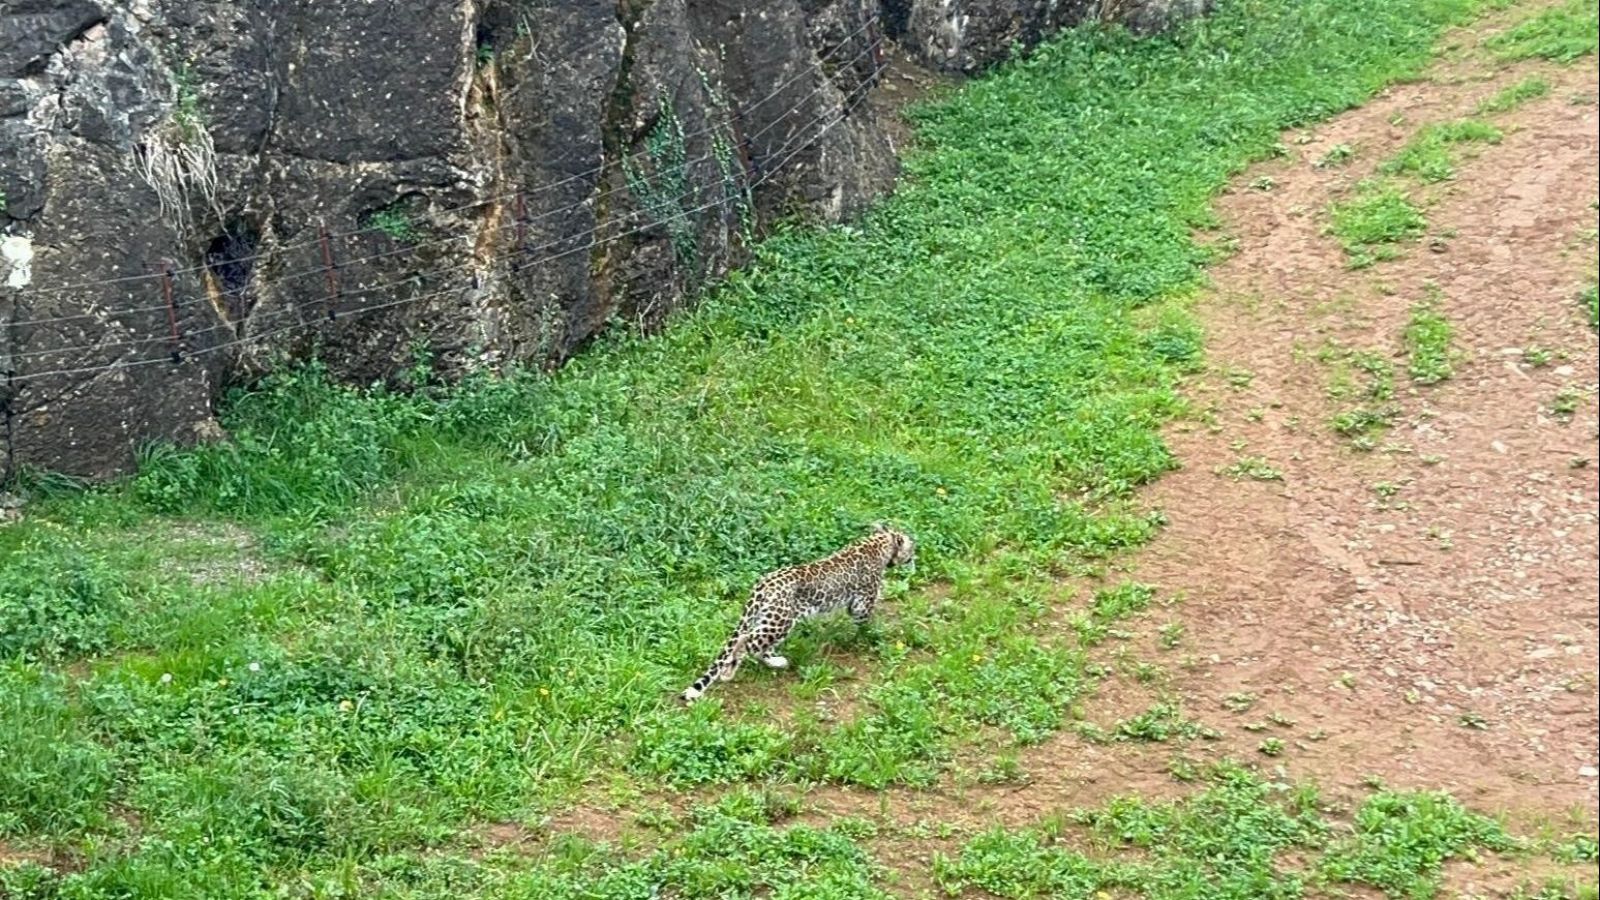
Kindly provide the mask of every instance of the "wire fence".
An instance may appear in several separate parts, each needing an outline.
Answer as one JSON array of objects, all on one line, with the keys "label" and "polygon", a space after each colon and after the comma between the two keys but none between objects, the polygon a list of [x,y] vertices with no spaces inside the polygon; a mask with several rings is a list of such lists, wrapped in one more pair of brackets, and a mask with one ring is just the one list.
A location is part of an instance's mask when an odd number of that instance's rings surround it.
[{"label": "wire fence", "polygon": [[[329,272],[414,254],[423,249],[440,249],[466,241],[500,237],[507,231],[516,231],[520,242],[533,225],[562,215],[597,206],[629,188],[619,183],[580,200],[531,216],[515,214],[515,210],[526,206],[526,198],[552,185],[546,185],[527,191],[502,194],[490,200],[432,212],[432,216],[511,201],[513,216],[497,224],[423,241],[407,241],[375,253],[342,258],[331,245],[335,240],[366,236],[385,236],[393,230],[427,226],[427,217],[418,217],[390,224],[383,229],[373,228],[333,232],[321,227],[316,239],[276,246],[267,252],[227,259],[229,266],[252,262],[315,246],[320,250],[316,265],[303,267],[282,275],[251,279],[256,290],[293,283],[309,277],[327,278]],[[112,317],[186,310],[210,302],[206,297],[193,295],[144,305],[131,304],[111,307],[92,307],[80,312],[32,318],[13,318],[5,324],[20,327],[103,320]],[[133,282],[171,282],[182,275],[204,271],[206,266],[177,268],[167,265],[142,274],[79,282],[71,287],[81,292],[92,287]],[[824,81],[759,130],[743,138],[749,146],[787,122],[832,86]],[[878,37],[842,65],[850,68],[870,54],[876,58],[883,41]],[[595,173],[612,166],[638,165],[644,151],[588,171]],[[716,159],[715,151],[678,164],[684,170]],[[113,346],[101,344],[37,352],[33,355]],[[69,289],[55,286],[29,291],[32,296],[58,293]],[[760,105],[772,99],[783,87],[799,79],[797,74],[756,103]],[[568,235],[529,249],[535,253],[572,238]],[[666,200],[675,204],[687,198],[696,188],[691,188]],[[879,62],[863,85],[870,86],[882,72]],[[683,140],[711,131],[707,129],[684,136]],[[463,269],[474,264],[465,260],[454,267]],[[771,156],[783,153],[782,145]]]},{"label": "wire fence", "polygon": [[[315,238],[276,246],[268,251],[232,259],[232,263],[254,262],[289,251],[318,245],[329,239],[385,235],[397,228],[426,227],[434,217],[473,210],[537,196],[576,182],[583,182],[592,189],[610,172],[621,171],[630,164],[639,164],[648,152],[641,151],[603,162],[593,167],[535,187],[501,193],[462,204],[432,210],[427,215],[405,218],[390,224],[337,231],[324,230]],[[869,36],[868,45],[836,68],[851,69],[869,53],[874,59],[873,81],[881,74],[883,40],[879,28],[879,16],[874,14],[818,56],[817,65],[805,67],[781,81],[756,101],[731,109],[727,114],[697,130],[683,135],[686,140],[720,132],[737,126],[802,79],[821,74],[823,80],[800,103],[826,91],[829,86],[825,71],[836,55],[859,37]],[[97,286],[155,281],[162,276],[156,272],[139,273],[51,286],[32,290],[33,295],[75,292]],[[795,111],[792,107],[763,128],[743,137],[743,143],[752,144]],[[173,276],[202,272],[208,267],[204,264],[172,269]],[[531,221],[552,216],[590,202],[584,201],[542,214]],[[684,165],[707,161],[712,157],[707,155]]]},{"label": "wire fence", "polygon": [[[128,286],[127,305],[90,307],[80,312],[28,318],[15,314],[0,323],[13,336],[18,328],[48,326],[86,328],[115,323],[128,333],[118,340],[19,350],[0,357],[0,407],[7,449],[0,484],[14,473],[13,402],[18,386],[53,378],[84,377],[161,365],[179,367],[210,355],[284,337],[334,322],[477,290],[476,278],[429,290],[417,289],[465,270],[516,275],[556,261],[674,225],[748,199],[853,113],[880,79],[886,63],[875,16],[834,44],[818,61],[825,64],[865,33],[869,42],[838,62],[837,69],[852,69],[870,56],[871,70],[854,88],[841,94],[821,66],[809,66],[781,81],[760,99],[681,139],[724,134],[807,76],[818,76],[818,83],[756,131],[739,135],[745,169],[740,192],[718,191],[718,196],[701,203],[702,187],[693,180],[655,206],[676,210],[667,215],[640,214],[593,222],[586,234],[561,234],[529,246],[528,235],[556,217],[602,207],[602,201],[630,188],[626,182],[599,189],[607,173],[650,164],[648,148],[533,188],[503,193],[407,220],[411,227],[428,226],[443,213],[487,209],[493,221],[472,223],[456,233],[420,241],[394,241],[379,251],[340,257],[354,240],[389,234],[395,225],[334,231],[318,223],[315,237],[226,261],[230,265],[282,258],[290,251],[311,251],[317,263],[249,283],[254,291],[320,277],[324,289],[315,299],[233,321],[217,312],[213,324],[187,328],[190,311],[215,302],[208,294],[180,296],[176,287],[181,276],[206,273],[211,264],[180,268],[165,259],[142,273],[30,290],[25,295],[54,295],[109,286]],[[388,280],[346,284],[346,272],[428,250],[446,250],[463,242],[467,251],[455,261]],[[573,182],[586,185],[584,199],[529,216],[527,199]],[[692,167],[720,161],[714,152],[673,164],[682,174]],[[751,148],[776,130],[776,145],[757,157]],[[118,352],[130,355],[110,361],[87,361]],[[138,314],[146,318],[139,328],[124,319]],[[154,302],[139,304],[140,292]],[[805,114],[815,104],[822,111]]]}]

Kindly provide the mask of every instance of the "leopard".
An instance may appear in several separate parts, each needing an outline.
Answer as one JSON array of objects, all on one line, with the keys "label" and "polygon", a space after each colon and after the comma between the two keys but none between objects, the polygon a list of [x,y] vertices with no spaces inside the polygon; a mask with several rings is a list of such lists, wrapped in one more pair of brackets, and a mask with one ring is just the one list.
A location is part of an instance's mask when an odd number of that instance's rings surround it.
[{"label": "leopard", "polygon": [[707,669],[679,696],[685,704],[700,699],[715,681],[731,681],[743,660],[754,657],[775,671],[787,668],[789,660],[775,651],[801,621],[844,609],[858,626],[867,624],[882,597],[886,572],[891,567],[915,565],[916,543],[908,533],[876,523],[870,535],[822,559],[772,571],[757,580],[735,629]]}]

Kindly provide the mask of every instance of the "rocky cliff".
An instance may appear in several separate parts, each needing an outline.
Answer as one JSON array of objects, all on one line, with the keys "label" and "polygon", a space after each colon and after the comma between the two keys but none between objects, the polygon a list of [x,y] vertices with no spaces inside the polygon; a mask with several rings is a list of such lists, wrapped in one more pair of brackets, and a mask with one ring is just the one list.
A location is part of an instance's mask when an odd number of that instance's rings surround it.
[{"label": "rocky cliff", "polygon": [[0,0],[0,394],[5,462],[97,478],[128,471],[140,443],[214,435],[213,403],[225,385],[314,352],[342,377],[364,381],[389,377],[423,344],[450,373],[480,366],[554,364],[617,318],[651,326],[741,259],[764,225],[785,214],[832,222],[852,216],[891,185],[896,171],[892,104],[883,85],[895,65],[968,74],[1083,18],[1115,18],[1146,30],[1199,10],[1207,0],[480,0],[449,4],[412,0]]}]

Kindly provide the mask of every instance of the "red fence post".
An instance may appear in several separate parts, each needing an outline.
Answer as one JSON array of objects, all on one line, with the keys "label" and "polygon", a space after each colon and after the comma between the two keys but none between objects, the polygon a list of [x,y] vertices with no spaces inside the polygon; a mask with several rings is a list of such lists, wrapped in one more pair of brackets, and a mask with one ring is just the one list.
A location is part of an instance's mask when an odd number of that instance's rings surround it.
[{"label": "red fence post", "polygon": [[171,260],[163,260],[161,264],[161,283],[168,318],[171,361],[175,364],[182,362],[182,341],[178,321],[176,305],[174,298],[173,283],[174,267]]},{"label": "red fence post", "polygon": [[335,320],[336,316],[335,304],[341,295],[340,281],[337,272],[338,267],[333,252],[330,236],[325,223],[320,223],[319,228],[319,241],[321,248],[325,278],[329,295],[324,299],[327,305],[326,314],[329,321]]}]

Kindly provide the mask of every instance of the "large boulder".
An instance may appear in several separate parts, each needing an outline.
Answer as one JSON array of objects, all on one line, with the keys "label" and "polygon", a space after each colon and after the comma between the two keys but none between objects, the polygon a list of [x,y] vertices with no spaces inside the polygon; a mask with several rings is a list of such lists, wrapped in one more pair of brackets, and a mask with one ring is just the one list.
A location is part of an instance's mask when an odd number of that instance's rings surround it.
[{"label": "large boulder", "polygon": [[541,6],[513,0],[448,5],[415,0],[326,3],[291,0],[0,0],[0,412],[7,469],[21,464],[96,479],[129,471],[140,444],[215,436],[212,404],[226,386],[314,352],[340,377],[365,382],[393,377],[422,345],[449,376],[483,366],[557,364],[614,319],[651,327],[745,258],[750,242],[779,214],[836,222],[856,215],[894,181],[893,111],[876,90],[886,63],[902,48],[924,67],[971,73],[1073,21],[1113,15],[1144,29],[1198,9],[1203,0],[1017,2],[1013,0],[571,0]]}]

